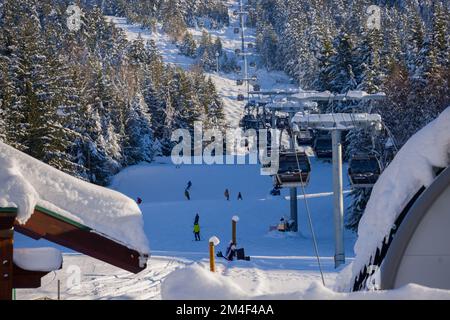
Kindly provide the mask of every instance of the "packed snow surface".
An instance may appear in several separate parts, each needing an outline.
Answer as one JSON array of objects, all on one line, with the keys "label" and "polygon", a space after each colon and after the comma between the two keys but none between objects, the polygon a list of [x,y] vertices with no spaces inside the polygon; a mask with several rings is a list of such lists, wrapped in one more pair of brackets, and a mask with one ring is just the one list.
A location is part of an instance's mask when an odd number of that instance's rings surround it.
[{"label": "packed snow surface", "polygon": [[46,272],[55,271],[61,268],[63,260],[62,255],[60,251],[54,248],[50,247],[46,248],[18,248],[14,249],[13,258],[14,264],[18,266],[19,268],[30,271],[39,271]]},{"label": "packed snow surface", "polygon": [[36,205],[45,208],[86,226],[144,254],[149,253],[148,241],[144,232],[142,214],[135,201],[116,191],[94,185],[75,178],[35,159],[5,144],[0,141],[0,201],[0,207],[18,207],[18,221],[24,225],[31,216]]},{"label": "packed snow surface", "polygon": [[345,279],[346,284],[342,283],[343,288],[348,288],[351,282],[369,260],[370,257],[381,244],[384,238],[390,231],[397,217],[406,205],[422,186],[428,187],[433,181],[435,177],[434,169],[447,167],[450,163],[450,107],[443,111],[441,115],[418,132],[403,146],[394,159],[386,169],[375,184],[364,214],[359,224],[358,238],[354,249],[356,256],[352,269],[352,279]]},{"label": "packed snow surface", "polygon": [[223,275],[223,272],[212,273],[203,264],[193,264],[185,268],[176,270],[169,275],[162,284],[161,293],[163,299],[180,300],[192,300],[196,299],[209,300],[221,299],[230,300],[243,299],[247,300],[254,299],[261,300],[265,299],[284,300],[291,300],[344,299],[353,300],[376,299],[450,299],[450,291],[430,288],[414,284],[409,284],[401,288],[395,290],[371,292],[343,293],[338,293],[324,286],[319,281],[314,281],[304,290],[291,291],[261,294],[257,292],[251,291],[241,282],[234,278]]}]

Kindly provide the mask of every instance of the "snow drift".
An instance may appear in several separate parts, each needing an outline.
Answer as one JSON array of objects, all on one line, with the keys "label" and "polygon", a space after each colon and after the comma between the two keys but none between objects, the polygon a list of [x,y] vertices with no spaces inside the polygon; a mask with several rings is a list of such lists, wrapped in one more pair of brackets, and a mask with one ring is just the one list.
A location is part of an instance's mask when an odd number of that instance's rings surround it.
[{"label": "snow drift", "polygon": [[219,272],[213,273],[208,270],[206,266],[200,263],[196,263],[184,268],[178,269],[169,274],[162,283],[161,290],[162,299],[177,300],[290,300],[325,300],[343,299],[354,300],[377,299],[389,300],[396,299],[450,299],[450,291],[430,288],[414,284],[410,284],[395,290],[368,292],[342,293],[336,292],[324,286],[319,282],[313,282],[306,290],[282,293],[270,294],[258,294],[243,285],[238,284],[237,279],[223,275]]},{"label": "snow drift", "polygon": [[18,207],[18,220],[21,224],[25,224],[32,214],[36,206],[40,206],[88,227],[143,254],[149,254],[148,241],[144,233],[142,214],[135,201],[118,192],[94,185],[75,178],[35,159],[1,142],[0,143],[0,207]]},{"label": "snow drift", "polygon": [[385,170],[373,188],[372,194],[359,224],[357,241],[355,245],[355,259],[351,267],[352,273],[348,269],[343,271],[338,285],[345,290],[350,288],[352,281],[358,274],[365,264],[369,262],[370,257],[381,243],[392,227],[397,217],[416,192],[423,186],[427,187],[433,182],[435,174],[433,169],[447,167],[450,163],[450,106],[440,116],[411,137],[398,153],[393,161]]},{"label": "snow drift", "polygon": [[24,248],[14,249],[13,259],[15,264],[19,267],[25,270],[32,271],[39,271],[46,272],[55,271],[61,268],[63,261],[62,255],[60,251],[54,248],[48,247],[50,248]]}]

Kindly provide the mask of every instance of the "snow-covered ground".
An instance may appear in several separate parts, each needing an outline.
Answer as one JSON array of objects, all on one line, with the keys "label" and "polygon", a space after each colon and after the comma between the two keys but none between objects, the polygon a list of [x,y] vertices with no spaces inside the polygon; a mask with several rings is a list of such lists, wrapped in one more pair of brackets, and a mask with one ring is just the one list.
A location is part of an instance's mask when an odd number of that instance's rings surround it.
[{"label": "snow-covered ground", "polygon": [[[261,175],[257,165],[194,165],[177,167],[170,163],[170,159],[162,158],[151,164],[142,164],[125,169],[114,178],[111,187],[133,198],[140,197],[144,200],[141,206],[146,234],[150,241],[152,255],[147,269],[136,276],[85,256],[69,254],[64,256],[64,269],[44,277],[42,289],[35,290],[18,290],[17,298],[24,299],[46,296],[55,297],[57,278],[62,280],[63,298],[77,299],[126,298],[140,299],[161,298],[161,282],[175,269],[184,268],[193,264],[208,268],[208,241],[195,242],[192,230],[194,215],[199,212],[202,240],[215,235],[222,241],[217,250],[224,250],[231,237],[231,219],[236,214],[240,218],[237,228],[238,247],[243,247],[252,260],[245,262],[218,260],[218,272],[242,286],[246,296],[262,296],[276,293],[283,294],[307,289],[312,282],[320,281],[320,275],[315,257],[302,199],[298,201],[300,233],[294,234],[269,231],[270,225],[276,225],[282,215],[289,216],[288,192],[284,189],[281,197],[270,197],[271,179]],[[332,257],[334,253],[331,186],[331,165],[312,158],[313,174],[306,192],[320,196],[308,199],[312,212],[327,287],[332,288],[336,274]],[[81,288],[68,289],[66,283],[75,265],[81,269]],[[48,246],[48,242],[32,240],[18,235],[16,246]],[[352,248],[355,238],[351,233],[346,233],[346,249],[349,257],[353,257]],[[192,180],[191,201],[184,200],[184,189],[188,180]],[[230,201],[226,201],[223,194],[226,187],[231,193]],[[243,194],[243,201],[236,200],[238,190]]]}]

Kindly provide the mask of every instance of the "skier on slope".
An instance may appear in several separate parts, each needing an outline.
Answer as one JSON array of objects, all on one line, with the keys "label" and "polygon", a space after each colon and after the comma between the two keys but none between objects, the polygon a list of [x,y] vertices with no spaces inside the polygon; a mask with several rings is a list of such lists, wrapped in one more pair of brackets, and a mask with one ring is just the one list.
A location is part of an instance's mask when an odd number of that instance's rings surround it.
[{"label": "skier on slope", "polygon": [[194,220],[194,225],[199,223],[199,214],[197,213]]},{"label": "skier on slope", "polygon": [[198,223],[197,223],[195,224],[194,225],[194,229],[195,241],[200,241],[200,227]]},{"label": "skier on slope", "polygon": [[225,189],[224,195],[227,201],[229,201],[230,195],[230,194],[228,189]]},{"label": "skier on slope", "polygon": [[184,194],[187,200],[190,200],[190,195],[188,190],[186,189]]},{"label": "skier on slope", "polygon": [[237,200],[243,200],[243,198],[241,192],[239,192],[238,195]]},{"label": "skier on slope", "polygon": [[186,190],[189,190],[191,187],[192,186],[192,182],[190,181],[189,180],[186,188]]}]

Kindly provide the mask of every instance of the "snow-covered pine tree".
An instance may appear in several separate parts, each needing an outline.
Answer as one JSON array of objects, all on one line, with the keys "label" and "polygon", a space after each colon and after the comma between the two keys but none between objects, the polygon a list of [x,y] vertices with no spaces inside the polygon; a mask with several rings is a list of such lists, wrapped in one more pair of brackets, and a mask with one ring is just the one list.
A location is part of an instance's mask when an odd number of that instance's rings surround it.
[{"label": "snow-covered pine tree", "polygon": [[180,52],[181,53],[189,57],[194,58],[196,57],[197,49],[197,45],[191,33],[190,32],[186,32],[184,36],[181,44],[179,48]]}]

